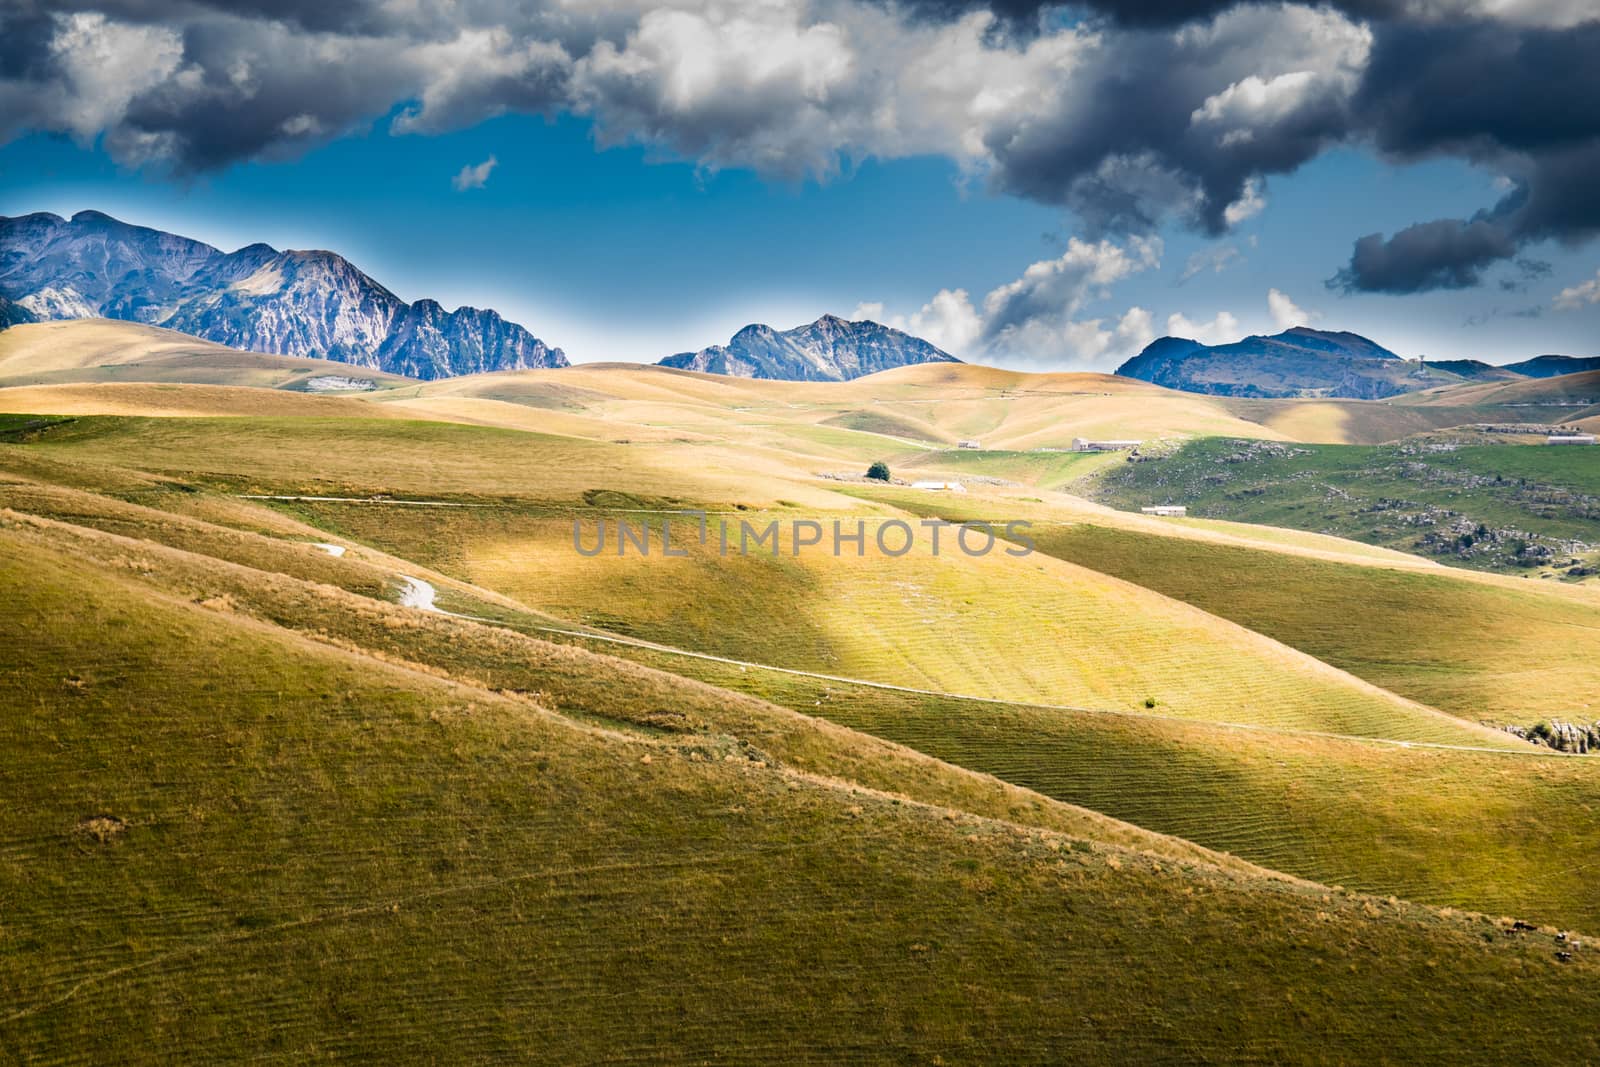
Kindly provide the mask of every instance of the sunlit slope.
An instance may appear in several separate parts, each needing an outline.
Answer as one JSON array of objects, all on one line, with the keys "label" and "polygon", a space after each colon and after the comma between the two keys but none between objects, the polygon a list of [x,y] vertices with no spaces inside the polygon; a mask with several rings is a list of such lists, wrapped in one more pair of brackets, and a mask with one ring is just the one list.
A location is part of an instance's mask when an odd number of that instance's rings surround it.
[{"label": "sunlit slope", "polygon": [[303,389],[307,380],[319,377],[338,377],[365,380],[379,387],[406,384],[409,379],[344,363],[239,351],[172,330],[103,318],[26,324],[0,331],[0,386],[30,385],[75,382],[159,382]]},{"label": "sunlit slope", "polygon": [[[692,523],[675,523],[673,548],[689,558],[663,558],[658,541],[653,555],[615,554],[617,514],[582,516],[581,545],[593,551],[599,518],[608,522],[607,551],[586,559],[573,546],[573,516],[543,518],[510,511],[462,511],[407,525],[364,505],[313,504],[302,514],[331,530],[500,592],[559,618],[681,647],[767,664],[965,695],[1143,711],[1149,699],[1166,715],[1377,736],[1515,747],[1521,742],[1451,721],[1232,624],[1129,583],[1042,555],[1016,560],[999,548],[979,559],[962,554],[948,530],[935,558],[927,530],[908,554],[889,559],[875,543],[877,520],[868,520],[865,554],[831,555],[831,545],[795,556],[786,527],[776,557],[763,547],[741,555],[739,519],[715,516],[706,547],[698,544]],[[729,555],[719,554],[719,521],[728,521]],[[784,517],[751,514],[752,532]]]},{"label": "sunlit slope", "polygon": [[3,531],[0,608],[17,640],[0,647],[3,686],[29,698],[1,721],[7,925],[30,934],[0,959],[5,1046],[32,1060],[69,1044],[83,1056],[119,1062],[305,1056],[768,1061],[806,1055],[838,1060],[896,1051],[913,1058],[1081,1058],[1109,1048],[1155,1060],[1447,1054],[1457,1062],[1600,1055],[1582,1021],[1593,1010],[1594,963],[1557,964],[1549,935],[1508,935],[1495,923],[1105,849],[796,774],[703,738],[642,737],[553,714],[540,704],[294,634],[214,600],[199,604],[137,567],[104,568],[15,529]]},{"label": "sunlit slope", "polygon": [[1042,530],[1036,537],[1041,550],[1142,584],[1276,638],[1386,688],[1467,718],[1529,724],[1552,717],[1590,721],[1600,714],[1600,596],[1569,595],[1514,580],[1497,582],[1372,566],[1359,566],[1084,526]]},{"label": "sunlit slope", "polygon": [[[1116,509],[1063,490],[1037,494],[1033,487],[1022,485],[997,487],[974,482],[969,492],[956,495],[864,481],[841,487],[844,494],[921,515],[988,521],[999,526],[1010,520],[1025,520],[1041,527],[1064,523],[1085,523],[1144,533],[1273,550],[1337,560],[1372,561],[1410,569],[1439,570],[1441,565],[1409,553],[1325,534],[1282,527],[1190,517],[1170,518]],[[1075,470],[1085,472],[1068,483],[1068,489],[1075,488],[1101,468],[1092,461],[1106,457],[1085,456]],[[999,468],[979,462],[973,468],[987,473]],[[1111,467],[1126,461],[1112,456]],[[968,453],[987,459],[987,453]]]},{"label": "sunlit slope", "polygon": [[[1541,756],[1533,749],[1432,763],[1369,756],[1402,749],[1184,722],[1146,714],[1069,713],[1058,709],[1012,708],[819,681],[600,643],[596,645],[778,700],[806,713],[860,726],[972,767],[1163,828],[1180,828],[1202,842],[1300,874],[1370,891],[1527,916],[1590,929],[1593,897],[1570,856],[1592,849],[1588,821],[1549,818],[1552,809],[1583,805],[1597,783],[1586,760]],[[136,573],[192,601],[207,600],[348,646],[354,644],[492,686],[542,694],[540,701],[593,721],[682,734],[728,734],[783,764],[974,811],[1171,853],[1177,842],[1143,839],[1065,808],[1060,811],[871,746],[859,735],[834,737],[763,705],[741,703],[614,665],[592,673],[543,644],[469,628],[470,642],[435,617],[396,627],[393,609],[352,607],[323,591],[330,585],[382,595],[383,575],[367,562],[384,558],[358,545],[339,561],[300,545],[210,527],[189,518],[70,490],[17,482],[3,488],[5,504],[311,579],[317,587],[187,561],[144,541],[140,548],[51,525],[37,535],[72,557],[138,561]],[[500,613],[484,592],[463,587],[453,601],[458,611]],[[139,498],[169,506],[210,496],[171,492]],[[438,577],[410,562],[391,561],[413,573]]]},{"label": "sunlit slope", "polygon": [[1591,371],[1548,378],[1463,384],[1450,389],[1415,394],[1407,398],[1407,403],[1418,406],[1453,405],[1463,404],[1526,408],[1522,421],[1561,422],[1600,414],[1600,372]]},{"label": "sunlit slope", "polygon": [[[1587,759],[1556,757],[1521,745],[1503,754],[1405,748],[1215,726],[1139,714],[1076,713],[934,698],[646,653],[644,660],[782,702],[800,711],[865,729],[961,764],[1306,877],[1436,903],[1516,914],[1591,930],[1600,924],[1586,874],[1570,858],[1600,846],[1592,821],[1552,818],[1550,812],[1600,802],[1600,775]],[[540,693],[555,706],[615,724],[638,720],[655,730],[729,732],[789,765],[847,777],[867,785],[1147,848],[1159,846],[1041,810],[1021,797],[993,796],[913,763],[785,723],[773,714],[607,667],[608,684],[595,684],[544,645],[503,637],[464,642],[441,620],[395,629],[377,612],[334,611],[279,583],[264,587],[214,573],[191,576],[147,549],[141,565],[196,595],[226,593],[238,609],[294,621],[296,628],[362,644],[504,688]],[[51,508],[85,521],[268,566],[285,566],[284,556],[238,538],[202,540],[133,506],[93,505],[80,494],[70,500],[19,498],[32,510]],[[316,580],[367,589],[366,548],[353,561],[322,559]],[[457,598],[458,610],[495,612],[493,606]],[[74,553],[117,553],[101,546],[77,544]],[[642,655],[624,646],[600,642],[597,649]],[[305,567],[297,550],[286,565]]]},{"label": "sunlit slope", "polygon": [[264,417],[343,417],[347,418],[406,417],[403,411],[346,396],[326,396],[286,390],[236,386],[120,382],[112,383],[84,383],[0,388],[0,413],[48,412],[58,415],[121,415],[167,417],[249,416]]},{"label": "sunlit slope", "polygon": [[[1474,721],[1532,723],[1553,717],[1586,721],[1600,717],[1600,614],[1600,589],[1550,584],[1439,567],[1396,553],[1361,554],[1354,543],[1306,534],[1276,540],[1259,535],[1286,531],[1202,520],[1165,520],[1055,502],[1017,513],[1034,521],[1028,533],[1041,552],[1142,585],[1274,638],[1389,690]],[[922,514],[969,520],[991,515],[996,505],[979,499],[934,501],[910,492],[877,490],[871,495]]]},{"label": "sunlit slope", "polygon": [[[236,616],[265,620],[301,635],[474,685],[537,695],[543,705],[603,727],[703,741],[715,749],[872,789],[889,789],[904,798],[1137,849],[1171,859],[1262,875],[1255,866],[1059,802],[818,719],[669,674],[498,629],[462,625],[451,617],[396,608],[397,572],[380,568],[389,562],[431,577],[430,571],[353,546],[342,558],[305,550],[311,546],[224,529],[139,505],[127,505],[83,492],[9,484],[0,492],[10,533],[19,543],[39,544],[74,559],[129,572],[162,592]],[[465,607],[546,625],[550,623],[483,590],[458,586],[445,594]]]},{"label": "sunlit slope", "polygon": [[793,383],[732,378],[652,367],[611,364],[477,376],[435,383],[384,397],[423,410],[462,411],[444,401],[489,400],[529,407],[567,419],[602,419],[613,429],[631,425],[650,432],[670,428],[686,434],[752,441],[796,441],[802,450],[817,438],[805,434],[806,427],[825,426],[859,432],[854,451],[921,445],[951,448],[958,440],[977,440],[990,449],[1067,448],[1075,437],[1153,438],[1202,434],[1237,434],[1279,438],[1279,433],[1234,417],[1218,401],[1105,374],[1028,374],[972,365],[921,365],[884,372],[845,383]]},{"label": "sunlit slope", "polygon": [[1600,805],[1600,773],[1591,759],[1526,747],[1518,751],[1452,749],[1238,728],[1145,715],[1085,712],[957,700],[739,667],[612,644],[594,645],[821,716],[1056,797],[1192,840],[1286,872],[1361,891],[1526,917],[1587,930],[1600,928],[1600,903],[1583,857],[1600,848],[1600,823],[1561,815]]},{"label": "sunlit slope", "polygon": [[18,418],[0,428],[48,455],[192,477],[243,492],[372,495],[465,500],[484,498],[571,503],[596,493],[628,494],[641,506],[660,507],[682,502],[767,504],[782,498],[821,507],[842,506],[817,478],[793,476],[779,460],[720,447],[691,452],[660,445],[627,445],[493,427],[393,418],[197,418],[85,417],[29,431]]},{"label": "sunlit slope", "polygon": [[[48,458],[131,466],[236,492],[354,497],[442,495],[464,507],[295,503],[300,515],[337,533],[504,594],[557,617],[753,661],[973,696],[1138,710],[1151,700],[1167,715],[1406,739],[1516,745],[1519,741],[1456,724],[1218,617],[1129,583],[1043,555],[1016,559],[997,548],[979,559],[963,553],[947,531],[941,556],[933,555],[930,531],[917,528],[918,542],[907,555],[888,559],[876,543],[880,506],[744,472],[677,469],[644,448],[452,424],[340,419],[90,419],[36,432],[22,450]],[[793,508],[763,515],[754,528],[811,516],[806,493],[869,524],[864,555],[815,549],[796,558],[786,542],[776,558],[760,548],[742,559],[695,543],[690,559],[578,554],[573,543],[573,520],[610,520],[614,546],[617,522],[707,501],[782,499],[791,491]],[[723,507],[718,522],[757,517]]]}]

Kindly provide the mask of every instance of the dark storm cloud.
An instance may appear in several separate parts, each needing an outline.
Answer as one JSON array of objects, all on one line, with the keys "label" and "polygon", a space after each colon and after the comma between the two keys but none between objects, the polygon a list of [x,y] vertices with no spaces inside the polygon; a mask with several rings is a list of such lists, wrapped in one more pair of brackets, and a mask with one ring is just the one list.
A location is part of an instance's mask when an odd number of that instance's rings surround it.
[{"label": "dark storm cloud", "polygon": [[382,113],[411,88],[409,73],[386,46],[344,40],[334,49],[276,23],[227,19],[199,21],[188,26],[182,36],[184,63],[193,72],[189,79],[161,84],[133,99],[119,129],[110,135],[113,147],[120,141],[157,137],[170,164],[179,171],[198,172],[219,168],[238,160],[292,151],[295,144],[343,132],[361,119]]},{"label": "dark storm cloud", "polygon": [[1407,293],[1477,285],[1488,266],[1515,257],[1526,245],[1549,238],[1575,244],[1600,232],[1600,107],[1600,21],[1558,30],[1480,22],[1394,25],[1382,32],[1353,109],[1381,152],[1407,161],[1448,154],[1499,169],[1518,180],[1520,187],[1490,211],[1469,219],[1443,219],[1414,225],[1386,239],[1370,234],[1357,243],[1350,263],[1329,284],[1348,291]]},{"label": "dark storm cloud", "polygon": [[1489,20],[1466,21],[1386,24],[1379,35],[1357,99],[1357,108],[1380,148],[1395,155],[1418,155],[1442,149],[1464,153],[1516,150],[1532,151],[1591,142],[1600,131],[1600,20],[1564,29],[1512,26]]},{"label": "dark storm cloud", "polygon": [[[1080,79],[1083,86],[1052,115],[997,119],[985,138],[996,163],[992,180],[1005,192],[1072,208],[1097,233],[1150,230],[1172,211],[1211,235],[1229,228],[1228,208],[1243,199],[1255,178],[1291,172],[1346,135],[1351,124],[1345,100],[1356,73],[1341,66],[1365,50],[1361,31],[1342,22],[1299,11],[1287,25],[1277,12],[1262,12],[1218,22],[1206,33],[1185,34],[1131,29],[1110,38]],[[1255,76],[1262,94],[1285,102],[1281,107],[1251,105],[1247,93],[1226,96],[1231,86]],[[1285,56],[1274,55],[1265,34],[1277,34]],[[1200,111],[1211,98],[1218,97],[1209,117]]]},{"label": "dark storm cloud", "polygon": [[33,18],[48,18],[51,14],[98,13],[117,20],[143,24],[166,23],[208,15],[220,15],[280,22],[310,30],[349,33],[374,33],[396,24],[376,0],[48,0],[11,0],[14,9]]},{"label": "dark storm cloud", "polygon": [[22,10],[7,11],[0,7],[0,79],[42,79],[50,72],[49,43],[56,30],[56,21],[46,13]]},{"label": "dark storm cloud", "polygon": [[1516,254],[1518,244],[1500,221],[1483,218],[1471,220],[1442,219],[1409,226],[1386,240],[1380,233],[1369,234],[1357,240],[1350,264],[1330,281],[1330,286],[1346,291],[1405,293],[1438,289],[1460,289],[1479,285],[1484,269]]},{"label": "dark storm cloud", "polygon": [[[377,0],[0,0],[0,137],[40,128],[103,141],[119,161],[192,173],[296,153],[401,109],[394,132],[436,133],[500,113],[571,109],[593,116],[609,141],[639,141],[714,166],[748,166],[779,175],[827,173],[832,158],[946,152],[984,169],[997,190],[1072,210],[1093,234],[1147,232],[1171,218],[1216,235],[1257,209],[1266,178],[1291,173],[1335,144],[1369,144],[1398,161],[1453,156],[1496,170],[1516,183],[1511,197],[1472,218],[1425,220],[1391,235],[1366,235],[1331,284],[1343,290],[1399,293],[1471,286],[1539,240],[1584,241],[1600,230],[1600,18],[1558,30],[1527,24],[1559,4],[1501,5],[1502,18],[1462,17],[1478,0],[1333,0],[1315,7],[1213,0],[1088,0],[1074,5],[992,0],[791,0],[792,27],[830,31],[765,38],[756,61],[716,35],[716,22],[688,4],[656,11],[629,0],[562,5],[493,0],[385,5]],[[896,83],[932,37],[958,28],[952,19],[983,8],[1000,18],[949,70],[967,99],[942,100],[943,85]],[[1029,66],[1027,50],[1059,40],[1066,58]],[[1015,104],[975,114],[971,101],[992,87]],[[687,105],[676,95],[709,79],[711,88]],[[904,128],[883,128],[882,117],[905,115]],[[765,78],[775,68],[792,83]]]},{"label": "dark storm cloud", "polygon": [[[402,104],[407,109],[394,124],[397,132],[433,132],[509,110],[548,111],[564,103],[568,58],[559,45],[542,43],[534,33],[514,34],[502,24],[480,28],[427,21],[394,23],[373,4],[327,4],[305,0],[247,0],[223,4],[190,0],[104,0],[0,13],[0,138],[28,128],[71,132],[85,141],[103,132],[105,146],[119,161],[185,175],[215,170],[249,158],[283,158],[366,125]],[[539,10],[529,5],[516,8],[524,18],[537,18]]]},{"label": "dark storm cloud", "polygon": [[[953,19],[977,10],[989,10],[1013,25],[1036,26],[1042,17],[1054,12],[1069,14],[1082,13],[1103,16],[1120,25],[1142,27],[1171,27],[1209,18],[1237,7],[1264,0],[1067,0],[903,0],[901,7],[921,17],[933,19]],[[1359,18],[1395,16],[1405,9],[1405,0],[1324,0],[1310,5],[1331,8]]]}]

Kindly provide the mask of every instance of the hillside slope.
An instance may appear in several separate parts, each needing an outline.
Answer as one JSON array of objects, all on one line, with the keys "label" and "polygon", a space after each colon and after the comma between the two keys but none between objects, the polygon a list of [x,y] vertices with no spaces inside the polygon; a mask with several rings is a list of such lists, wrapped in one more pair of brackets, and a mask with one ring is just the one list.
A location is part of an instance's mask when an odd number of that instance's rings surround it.
[{"label": "hillside slope", "polygon": [[[476,684],[526,693],[585,721],[698,739],[727,734],[783,766],[1031,826],[1060,829],[1173,857],[1237,867],[1235,861],[1042,799],[1044,795],[1188,837],[1295,874],[1384,894],[1592,928],[1600,922],[1583,868],[1570,858],[1599,847],[1593,822],[1549,817],[1556,810],[1600,801],[1588,758],[1564,757],[1499,736],[1505,748],[1484,747],[1469,730],[1456,748],[1181,719],[1157,710],[1065,709],[956,698],[736,664],[605,636],[584,637],[565,622],[529,612],[517,602],[289,517],[310,507],[306,502],[275,504],[289,514],[153,476],[23,448],[0,450],[9,477],[0,480],[0,504],[58,521],[40,526],[50,545],[77,558],[119,563],[135,545],[138,574],[189,599],[219,601],[235,613],[272,621],[313,639],[362,648]],[[449,609],[495,619],[536,639],[470,627],[435,614],[400,626],[395,610],[337,593],[383,598],[394,595],[397,572],[436,582]],[[550,646],[563,640],[764,698],[756,703]],[[372,503],[381,541],[413,524],[403,513]],[[819,716],[951,761],[943,764],[819,722]],[[335,559],[304,542],[331,539],[347,552]],[[164,550],[160,545],[246,565],[243,570]],[[458,524],[423,519],[440,535]],[[464,509],[438,513],[458,517],[483,511]],[[83,525],[121,536],[99,538]]]},{"label": "hillside slope", "polygon": [[1600,469],[1590,450],[1499,443],[1504,437],[1491,437],[1491,443],[1422,440],[1380,446],[1294,445],[1226,438],[1194,441],[1148,462],[1109,470],[1078,487],[1105,503],[1131,510],[1154,503],[1183,504],[1196,517],[1266,524],[1337,535],[1422,555],[1455,565],[1518,573],[1558,575],[1577,567],[1582,578],[1584,562],[1600,551]]},{"label": "hillside slope", "polygon": [[1404,403],[1420,407],[1452,405],[1499,406],[1508,415],[1520,415],[1522,421],[1556,423],[1589,417],[1600,412],[1600,369],[1561,375],[1513,381],[1473,383],[1407,397]]},{"label": "hillside slope", "polygon": [[[1447,1055],[1457,1062],[1557,1062],[1600,1053],[1582,1020],[1592,1013],[1596,964],[1583,954],[1561,965],[1553,937],[1488,920],[1315,887],[928,804],[778,764],[734,737],[657,720],[631,723],[614,661],[554,650],[542,681],[498,689],[461,657],[495,652],[496,632],[173,551],[11,516],[0,522],[0,618],[19,639],[0,647],[0,685],[29,701],[0,724],[7,925],[29,933],[0,959],[0,1041],[23,1058],[43,1058],[69,1043],[79,1054],[130,1063],[241,1056],[762,1062],[900,1057],[1038,1061],[1134,1053],[1147,1061]],[[583,690],[618,701],[618,718],[597,722],[572,703]],[[452,650],[454,667],[423,669],[406,649]],[[741,700],[659,679],[700,704]]]},{"label": "hillside slope", "polygon": [[104,319],[85,319],[27,324],[0,332],[0,387],[73,383],[134,382],[260,387],[308,392],[361,393],[415,383],[413,379],[329,361],[242,351],[162,328]]}]

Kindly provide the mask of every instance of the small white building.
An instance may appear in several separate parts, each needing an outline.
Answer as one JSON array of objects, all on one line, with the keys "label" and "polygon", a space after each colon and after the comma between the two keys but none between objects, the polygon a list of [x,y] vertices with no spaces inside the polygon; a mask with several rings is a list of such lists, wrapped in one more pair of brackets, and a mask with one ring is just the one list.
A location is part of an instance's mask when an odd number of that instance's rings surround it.
[{"label": "small white building", "polygon": [[1120,439],[1095,441],[1079,437],[1073,439],[1072,452],[1099,452],[1126,451],[1134,449],[1142,444],[1142,440]]},{"label": "small white building", "polygon": [[1158,505],[1141,507],[1141,513],[1152,515],[1170,517],[1185,517],[1187,513],[1186,506],[1180,505]]},{"label": "small white building", "polygon": [[1597,437],[1593,434],[1574,433],[1570,434],[1553,434],[1548,437],[1546,443],[1550,445],[1596,445]]},{"label": "small white building", "polygon": [[981,443],[977,440],[969,440],[960,440],[958,443],[958,448],[963,449],[981,449]]},{"label": "small white building", "polygon": [[938,481],[928,480],[912,482],[912,488],[931,491],[966,492],[966,488],[962,483],[954,481]]}]

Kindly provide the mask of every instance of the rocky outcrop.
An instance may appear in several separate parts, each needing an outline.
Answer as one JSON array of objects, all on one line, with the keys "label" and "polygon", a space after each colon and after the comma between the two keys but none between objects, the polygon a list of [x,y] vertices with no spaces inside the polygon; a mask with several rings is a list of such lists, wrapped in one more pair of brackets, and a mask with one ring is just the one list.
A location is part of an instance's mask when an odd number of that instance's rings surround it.
[{"label": "rocky outcrop", "polygon": [[1583,754],[1600,752],[1600,721],[1587,724],[1571,723],[1553,719],[1530,727],[1511,725],[1502,727],[1505,731],[1530,742],[1564,752]]},{"label": "rocky outcrop", "polygon": [[450,312],[431,299],[409,304],[335,253],[324,251],[279,251],[265,244],[252,244],[229,254],[192,239],[124,223],[97,212],[82,212],[67,221],[49,213],[0,219],[0,328],[22,321],[102,316],[164,326],[236,348],[287,355],[320,357],[389,372],[431,379],[482,371],[566,366],[565,354],[493,311],[467,307]]},{"label": "rocky outcrop", "polygon": [[0,296],[0,330],[16,325],[37,321],[36,316],[26,307]]}]

